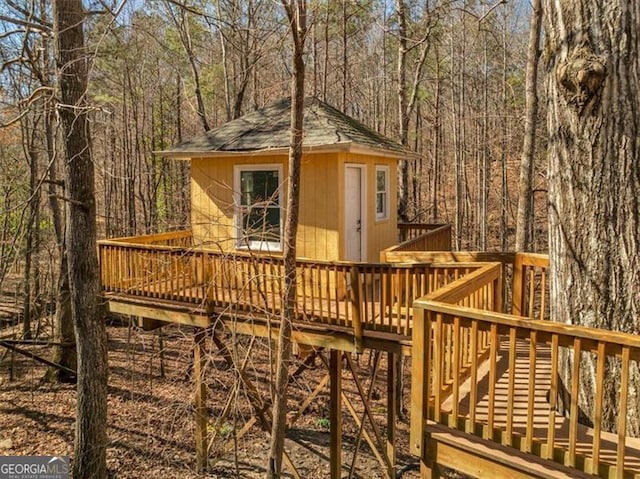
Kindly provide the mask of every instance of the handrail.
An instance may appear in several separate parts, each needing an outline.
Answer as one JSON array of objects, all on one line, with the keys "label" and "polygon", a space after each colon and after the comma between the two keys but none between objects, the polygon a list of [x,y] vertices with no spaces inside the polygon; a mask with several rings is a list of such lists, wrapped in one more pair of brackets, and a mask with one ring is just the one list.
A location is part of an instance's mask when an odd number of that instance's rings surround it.
[{"label": "handrail", "polygon": [[444,225],[441,223],[397,223],[398,237],[399,243],[401,243],[439,228]]},{"label": "handrail", "polygon": [[457,280],[441,288],[440,288],[424,298],[455,304],[468,298],[472,294],[490,284],[495,284],[498,289],[494,293],[501,298],[497,300],[495,307],[499,312],[501,308],[502,267],[501,263],[496,262],[482,264],[480,268]]},{"label": "handrail", "polygon": [[[380,254],[381,260],[385,262],[393,261],[393,255],[400,252],[413,251],[446,251],[451,250],[451,225],[446,224],[444,225],[417,225],[420,233],[415,235],[401,235],[401,242],[384,250]],[[427,226],[430,228],[421,228],[421,226]]]},{"label": "handrail", "polygon": [[496,252],[474,251],[399,251],[395,252],[388,252],[387,256],[387,260],[395,262],[414,263],[428,263],[439,262],[443,263],[474,262],[500,262],[504,264],[513,264],[515,260],[515,253],[511,252]]},{"label": "handrail", "polygon": [[105,244],[114,243],[120,243],[118,244],[126,243],[138,245],[143,244],[159,244],[169,246],[172,240],[178,240],[188,238],[190,243],[192,236],[192,230],[178,230],[174,231],[134,236],[113,238],[100,240],[100,242]]}]

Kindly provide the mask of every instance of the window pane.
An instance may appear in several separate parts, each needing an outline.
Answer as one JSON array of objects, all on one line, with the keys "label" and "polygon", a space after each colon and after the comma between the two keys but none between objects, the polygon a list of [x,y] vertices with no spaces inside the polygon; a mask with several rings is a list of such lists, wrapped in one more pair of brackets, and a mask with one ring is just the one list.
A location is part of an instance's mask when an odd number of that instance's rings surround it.
[{"label": "window pane", "polygon": [[240,174],[241,205],[249,206],[258,203],[270,202],[278,204],[278,196],[277,192],[279,184],[278,170],[266,170],[264,171],[241,171]]},{"label": "window pane", "polygon": [[384,170],[380,170],[376,171],[376,177],[377,191],[380,192],[386,191],[386,175]]},{"label": "window pane", "polygon": [[376,196],[376,213],[379,214],[385,214],[385,193],[377,193]]},{"label": "window pane", "polygon": [[253,241],[257,241],[280,242],[280,211],[279,207],[270,207],[266,208],[260,207],[254,207],[244,211],[243,217],[243,233],[246,240]]}]

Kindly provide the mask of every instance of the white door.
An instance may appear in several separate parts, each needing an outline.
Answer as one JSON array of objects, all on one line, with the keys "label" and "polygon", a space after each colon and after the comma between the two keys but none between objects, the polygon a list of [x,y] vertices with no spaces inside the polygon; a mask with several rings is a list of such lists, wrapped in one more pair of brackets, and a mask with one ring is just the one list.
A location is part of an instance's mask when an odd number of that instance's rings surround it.
[{"label": "white door", "polygon": [[363,210],[364,203],[362,198],[363,194],[364,169],[358,166],[346,166],[345,177],[345,260],[350,261],[362,261],[363,257],[363,240],[364,236],[363,231],[364,226],[363,221],[364,217]]}]

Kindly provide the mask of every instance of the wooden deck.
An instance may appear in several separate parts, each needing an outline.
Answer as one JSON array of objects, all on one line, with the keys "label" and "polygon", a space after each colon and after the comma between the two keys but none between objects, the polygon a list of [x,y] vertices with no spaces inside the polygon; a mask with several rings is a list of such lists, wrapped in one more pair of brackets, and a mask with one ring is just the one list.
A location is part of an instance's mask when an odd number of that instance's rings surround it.
[{"label": "wooden deck", "polygon": [[[545,320],[545,293],[539,289],[546,284],[546,264],[535,256],[521,263],[530,272],[514,271],[514,278],[522,282],[518,302],[512,309],[527,312],[529,318],[487,310],[477,303],[477,294],[491,278],[489,265],[414,302],[411,443],[414,453],[421,455],[426,469],[436,476],[439,465],[453,467],[469,474],[487,473],[486,463],[500,463],[515,477],[556,477],[596,475],[609,478],[640,478],[640,439],[626,436],[628,418],[634,413],[638,404],[630,404],[629,370],[640,356],[640,338],[634,335],[555,323]],[[563,385],[560,378],[564,358],[576,355],[593,360],[596,383],[591,400],[595,406],[594,427],[583,426],[578,397],[581,362],[573,362],[570,382]],[[620,409],[615,433],[604,432],[601,420],[603,414],[605,374],[621,374],[619,394],[613,399]],[[564,388],[568,397],[565,415],[560,414],[558,404]],[[476,450],[474,457],[466,456],[462,443],[471,448],[470,440]],[[514,459],[506,464],[500,454],[514,454]],[[532,462],[544,469],[544,473],[528,469]],[[458,463],[452,463],[453,451],[458,446]],[[473,364],[467,377],[462,374],[467,363]],[[609,371],[607,364],[617,363],[619,367]],[[441,438],[444,446],[437,450]]]},{"label": "wooden deck", "polygon": [[[531,342],[517,338],[515,346],[515,361],[510,363],[510,340],[508,336],[501,336],[495,371],[496,378],[495,383],[491,382],[491,369],[487,361],[480,365],[473,394],[471,380],[467,379],[460,387],[457,421],[451,416],[453,409],[453,395],[449,396],[442,404],[441,415],[443,425],[462,426],[465,432],[472,432],[479,437],[488,436],[485,426],[492,418],[494,433],[492,440],[505,445],[517,440],[527,449],[547,459],[555,458],[558,462],[564,464],[572,443],[570,419],[558,413],[550,418],[549,394],[552,388],[552,349],[545,345],[535,347],[535,360],[531,361]],[[591,470],[593,462],[594,429],[578,423],[575,432],[575,461],[584,469]],[[618,436],[611,433],[601,432],[599,458],[605,478],[610,476],[609,470],[615,467],[618,456]],[[640,438],[626,438],[626,446],[624,450],[624,461],[625,477],[636,475],[640,477]],[[551,437],[555,448],[552,454],[548,446]],[[475,417],[473,431],[470,423],[472,410]],[[473,395],[476,399],[475,407],[471,408],[470,402]],[[534,384],[533,393],[529,395],[530,384]],[[512,438],[508,437],[507,431],[511,431]]]},{"label": "wooden deck", "polygon": [[[331,350],[332,415],[340,415],[339,352],[360,352],[367,348],[412,356],[410,451],[421,458],[424,477],[438,477],[439,466],[449,466],[476,477],[597,477],[640,479],[640,439],[626,437],[627,418],[635,409],[629,407],[629,372],[640,358],[640,340],[636,336],[551,323],[548,319],[547,260],[546,256],[506,253],[464,253],[411,251],[427,243],[417,235],[408,234],[404,246],[385,252],[386,263],[372,264],[299,260],[294,341]],[[100,255],[103,291],[111,311],[148,318],[145,324],[151,328],[168,323],[188,324],[203,328],[214,328],[221,325],[242,334],[276,337],[281,309],[282,261],[279,257],[214,252],[193,247],[188,231],[156,237],[130,238],[100,242]],[[566,416],[559,413],[561,357],[584,353],[594,357],[597,383],[594,399],[596,417],[602,417],[605,365],[618,360],[621,389],[618,400],[625,413],[619,416],[616,433],[605,432],[598,420],[592,429],[579,423],[578,380],[566,385],[571,400],[566,404]],[[388,452],[377,452],[390,478],[393,474],[393,438]],[[505,269],[512,269],[512,302],[505,302]],[[332,433],[332,461],[340,458],[339,434]],[[199,428],[202,446],[206,432],[206,423]],[[573,366],[573,378],[579,378],[579,364]],[[388,427],[393,433],[394,415],[390,414]],[[340,468],[332,468],[336,479]]]}]

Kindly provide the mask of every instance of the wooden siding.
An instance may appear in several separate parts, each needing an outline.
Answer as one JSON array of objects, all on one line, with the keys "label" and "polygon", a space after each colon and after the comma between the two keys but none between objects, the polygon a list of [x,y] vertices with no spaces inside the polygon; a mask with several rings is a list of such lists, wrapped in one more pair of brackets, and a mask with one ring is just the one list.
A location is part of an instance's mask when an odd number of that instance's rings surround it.
[{"label": "wooden siding", "polygon": [[[366,164],[366,222],[367,233],[366,256],[363,261],[377,261],[382,250],[397,242],[397,160],[390,158],[343,152],[304,154],[302,163],[300,220],[297,239],[298,257],[319,260],[338,261],[344,258],[344,185],[345,163]],[[281,165],[284,179],[288,166],[287,155],[248,156],[210,159],[196,158],[191,161],[192,213],[192,227],[194,244],[218,251],[236,251],[236,233],[234,223],[234,165],[261,165],[268,164]],[[376,220],[375,209],[375,169],[377,165],[387,166],[389,170],[389,219]],[[286,183],[281,201],[286,203]]]},{"label": "wooden siding", "polygon": [[[216,250],[227,251],[236,251],[235,237],[233,189],[234,185],[234,165],[259,165],[268,164],[281,165],[284,179],[288,166],[288,158],[283,155],[253,157],[249,155],[242,158],[236,157],[209,159],[192,159],[192,226],[194,243]],[[336,213],[339,207],[337,153],[305,155],[302,162],[300,222],[298,232],[298,257],[322,260],[338,260],[340,255],[338,235],[338,217]],[[281,199],[284,207],[286,200],[286,182]]]},{"label": "wooden siding", "polygon": [[300,218],[298,230],[298,256],[318,260],[341,260],[339,245],[339,219],[336,213],[340,208],[337,176],[338,178],[338,153],[333,153],[303,155],[301,173]]}]

